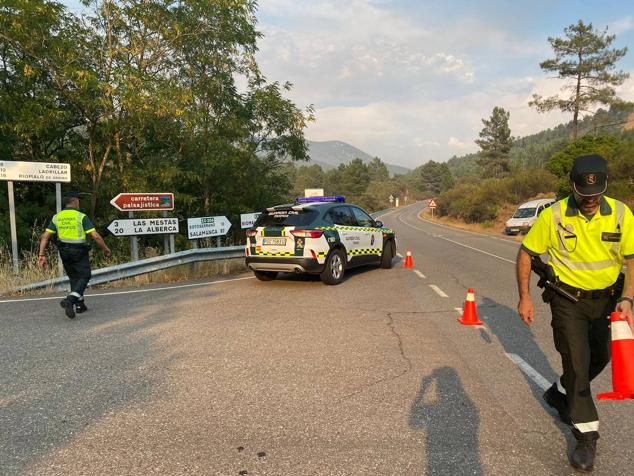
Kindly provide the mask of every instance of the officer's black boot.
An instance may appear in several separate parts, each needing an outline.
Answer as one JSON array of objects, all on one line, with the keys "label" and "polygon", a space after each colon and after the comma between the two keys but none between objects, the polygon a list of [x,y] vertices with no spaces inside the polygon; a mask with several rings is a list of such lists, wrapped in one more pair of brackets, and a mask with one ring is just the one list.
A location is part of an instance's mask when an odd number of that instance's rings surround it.
[{"label": "officer's black boot", "polygon": [[575,429],[573,429],[573,433],[577,441],[576,447],[571,456],[570,462],[574,468],[582,472],[590,472],[593,470],[596,451],[597,440],[599,436],[598,432],[593,432],[581,433]]},{"label": "officer's black boot", "polygon": [[568,404],[566,395],[559,392],[556,382],[544,393],[543,397],[546,403],[551,407],[557,410],[559,414],[560,418],[562,422],[568,425],[573,425],[570,418]]},{"label": "officer's black boot", "polygon": [[75,310],[76,298],[73,297],[75,296],[68,296],[60,302],[60,307],[64,308],[66,316],[71,319],[74,319],[76,314],[75,315]]},{"label": "officer's black boot", "polygon": [[81,300],[79,300],[75,306],[75,312],[78,314],[85,312],[88,310],[87,305],[86,307],[85,303],[83,299]]}]

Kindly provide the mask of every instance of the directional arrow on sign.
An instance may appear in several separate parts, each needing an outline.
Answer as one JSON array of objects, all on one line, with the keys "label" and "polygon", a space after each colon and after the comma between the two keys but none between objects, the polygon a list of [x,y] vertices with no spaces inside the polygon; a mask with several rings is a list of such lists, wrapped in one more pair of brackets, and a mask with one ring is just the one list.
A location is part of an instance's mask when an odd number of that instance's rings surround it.
[{"label": "directional arrow on sign", "polygon": [[179,225],[178,218],[172,217],[167,218],[135,219],[128,219],[114,220],[108,225],[107,229],[115,236],[132,236],[154,234],[174,234],[179,233]]},{"label": "directional arrow on sign", "polygon": [[155,211],[159,210],[166,211],[174,209],[174,197],[173,193],[120,193],[109,202],[116,208],[121,211]]},{"label": "directional arrow on sign", "polygon": [[188,239],[194,239],[226,235],[231,227],[231,224],[225,216],[215,216],[211,217],[190,218],[187,220],[188,228]]}]

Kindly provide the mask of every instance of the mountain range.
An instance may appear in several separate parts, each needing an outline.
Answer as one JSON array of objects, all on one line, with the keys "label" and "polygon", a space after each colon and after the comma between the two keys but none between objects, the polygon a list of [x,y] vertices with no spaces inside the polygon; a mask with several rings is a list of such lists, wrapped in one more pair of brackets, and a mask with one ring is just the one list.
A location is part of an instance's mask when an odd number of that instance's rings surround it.
[{"label": "mountain range", "polygon": [[[323,170],[328,170],[336,168],[341,164],[345,164],[350,162],[357,157],[367,164],[373,159],[373,156],[347,143],[340,141],[314,141],[306,140],[309,147],[310,164],[315,164],[320,165]],[[411,170],[404,167],[385,163],[391,176],[408,173]]]}]

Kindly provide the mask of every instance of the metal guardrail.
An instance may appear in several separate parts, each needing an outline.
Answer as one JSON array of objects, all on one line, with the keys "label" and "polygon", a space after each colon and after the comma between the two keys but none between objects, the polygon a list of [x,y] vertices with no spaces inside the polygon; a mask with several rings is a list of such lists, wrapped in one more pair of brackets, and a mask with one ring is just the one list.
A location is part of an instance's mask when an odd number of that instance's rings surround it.
[{"label": "metal guardrail", "polygon": [[[181,265],[202,261],[218,260],[244,257],[244,245],[228,247],[197,249],[193,249],[171,254],[131,262],[104,268],[92,271],[91,285],[103,284],[121,279],[125,279]],[[10,293],[34,291],[48,289],[59,291],[67,290],[69,285],[68,276],[39,282],[12,289]],[[372,218],[376,218],[392,210],[391,208],[371,213]]]},{"label": "metal guardrail", "polygon": [[[193,249],[175,253],[131,262],[119,265],[93,270],[90,285],[102,284],[117,280],[129,278],[177,266],[196,262],[244,257],[244,245],[238,246],[215,248]],[[12,292],[25,292],[46,289],[59,291],[68,289],[69,284],[68,277],[62,277],[27,285],[13,289]]]}]

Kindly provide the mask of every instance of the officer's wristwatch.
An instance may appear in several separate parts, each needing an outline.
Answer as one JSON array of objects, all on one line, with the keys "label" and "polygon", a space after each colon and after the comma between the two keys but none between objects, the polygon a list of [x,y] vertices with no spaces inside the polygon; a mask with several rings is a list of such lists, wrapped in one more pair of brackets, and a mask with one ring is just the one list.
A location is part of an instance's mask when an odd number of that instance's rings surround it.
[{"label": "officer's wristwatch", "polygon": [[632,307],[634,308],[634,299],[631,297],[625,296],[621,296],[617,301],[617,303],[619,303],[623,301],[625,301],[629,302]]}]

